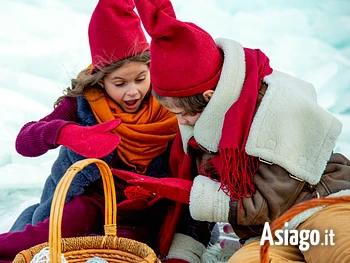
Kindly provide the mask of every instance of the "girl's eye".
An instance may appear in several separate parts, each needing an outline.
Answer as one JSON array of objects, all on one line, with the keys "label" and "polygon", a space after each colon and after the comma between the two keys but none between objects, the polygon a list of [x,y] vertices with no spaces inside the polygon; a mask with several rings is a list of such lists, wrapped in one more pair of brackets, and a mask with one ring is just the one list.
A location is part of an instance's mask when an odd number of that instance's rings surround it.
[{"label": "girl's eye", "polygon": [[140,78],[136,79],[137,82],[141,82],[145,80],[145,77]]},{"label": "girl's eye", "polygon": [[119,83],[114,83],[116,84],[114,85],[119,87],[124,85],[125,83],[126,82],[123,82]]}]

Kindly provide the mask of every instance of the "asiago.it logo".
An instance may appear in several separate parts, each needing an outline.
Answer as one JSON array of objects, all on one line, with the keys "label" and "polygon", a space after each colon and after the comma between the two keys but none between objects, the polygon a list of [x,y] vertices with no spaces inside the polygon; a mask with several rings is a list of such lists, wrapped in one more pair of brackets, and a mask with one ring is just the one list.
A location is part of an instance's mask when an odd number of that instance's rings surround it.
[{"label": "asiago.it logo", "polygon": [[[299,246],[300,251],[305,251],[309,249],[310,245],[315,246],[319,245],[324,246],[330,245],[333,246],[335,245],[334,240],[335,235],[332,229],[326,230],[322,233],[316,229],[310,230],[291,230],[287,229],[288,227],[288,221],[285,225],[285,229],[276,230],[274,234],[276,239],[274,239],[268,222],[265,223],[260,243],[260,245],[264,245],[265,241],[269,241],[270,246],[277,245],[290,245]],[[321,242],[321,236],[323,237]]]}]

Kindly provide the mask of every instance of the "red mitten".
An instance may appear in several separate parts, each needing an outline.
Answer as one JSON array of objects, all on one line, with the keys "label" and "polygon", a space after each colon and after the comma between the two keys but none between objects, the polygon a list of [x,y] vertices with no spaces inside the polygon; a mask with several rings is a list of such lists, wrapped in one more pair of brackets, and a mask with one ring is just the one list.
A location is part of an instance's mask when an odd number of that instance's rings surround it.
[{"label": "red mitten", "polygon": [[157,196],[157,195],[152,199],[151,200],[143,199],[125,200],[121,202],[117,205],[117,209],[121,211],[124,210],[143,210],[153,205],[164,198],[165,197]]},{"label": "red mitten", "polygon": [[114,129],[121,123],[121,119],[116,119],[110,121],[92,126],[82,126],[74,124],[69,124],[63,127],[60,132],[57,142],[57,144],[62,145],[87,158],[100,158],[104,157],[113,152],[120,142],[120,136],[117,134],[113,134],[109,132]]},{"label": "red mitten", "polygon": [[170,259],[163,262],[165,263],[188,263],[190,262],[181,259],[177,259],[173,258],[175,259]]},{"label": "red mitten", "polygon": [[135,210],[139,211],[140,210],[145,210],[148,206],[148,201],[145,199],[137,199],[133,200],[125,200],[119,203],[118,202],[117,208],[119,211],[126,210]]},{"label": "red mitten", "polygon": [[118,210],[143,210],[151,206],[159,201],[164,198],[158,195],[149,192],[142,188],[138,186],[128,186],[124,191],[125,194],[127,198],[128,199],[121,202],[117,205]]},{"label": "red mitten", "polygon": [[183,203],[189,204],[189,200],[191,188],[192,188],[193,182],[188,180],[176,178],[155,178],[147,176],[140,175],[135,173],[116,169],[112,169],[112,173],[118,177],[124,180],[128,183],[134,185],[140,186],[149,191],[157,194],[163,197],[176,201]]}]

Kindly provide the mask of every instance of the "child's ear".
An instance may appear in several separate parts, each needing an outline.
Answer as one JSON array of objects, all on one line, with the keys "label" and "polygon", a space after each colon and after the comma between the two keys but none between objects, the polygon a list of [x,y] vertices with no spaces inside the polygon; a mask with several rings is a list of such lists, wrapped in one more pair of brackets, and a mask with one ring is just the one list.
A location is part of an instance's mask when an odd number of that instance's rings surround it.
[{"label": "child's ear", "polygon": [[103,88],[104,88],[104,82],[105,81],[101,80],[97,82],[99,83],[98,84]]},{"label": "child's ear", "polygon": [[214,90],[207,90],[203,92],[203,96],[206,102],[210,102],[209,101],[213,95],[214,94]]}]

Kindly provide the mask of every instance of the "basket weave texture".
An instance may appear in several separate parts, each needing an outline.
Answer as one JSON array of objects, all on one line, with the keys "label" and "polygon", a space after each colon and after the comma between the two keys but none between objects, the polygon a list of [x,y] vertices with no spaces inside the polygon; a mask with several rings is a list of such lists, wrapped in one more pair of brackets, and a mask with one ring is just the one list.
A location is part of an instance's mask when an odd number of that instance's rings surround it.
[{"label": "basket weave texture", "polygon": [[[127,263],[161,263],[154,251],[146,244],[130,239],[121,237],[117,237],[117,211],[116,196],[112,173],[107,164],[103,161],[91,158],[79,161],[73,164],[67,171],[57,186],[53,199],[50,216],[49,242],[37,245],[29,249],[19,252],[12,263],[29,263],[43,248],[48,247],[50,252],[50,263],[61,263],[61,256],[62,254],[69,263],[84,262],[96,256],[104,259],[108,262]],[[72,181],[77,173],[90,164],[96,164],[99,169],[102,178],[105,197],[105,224],[104,228],[105,232],[105,236],[92,236],[61,238],[61,232],[62,214],[67,192]]]}]

